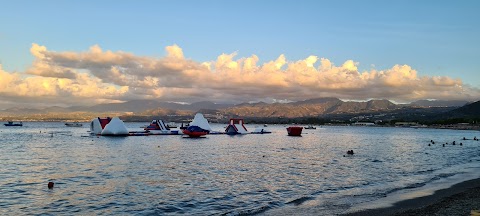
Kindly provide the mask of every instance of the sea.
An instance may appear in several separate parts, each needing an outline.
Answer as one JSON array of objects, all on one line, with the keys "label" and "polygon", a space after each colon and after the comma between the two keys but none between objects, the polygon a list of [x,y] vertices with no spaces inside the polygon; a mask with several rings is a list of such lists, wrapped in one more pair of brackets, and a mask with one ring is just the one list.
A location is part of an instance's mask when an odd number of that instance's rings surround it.
[{"label": "sea", "polygon": [[[397,201],[430,194],[437,189],[447,187],[453,183],[480,177],[480,142],[472,139],[480,136],[480,131],[417,128],[334,126],[319,126],[314,130],[304,130],[301,137],[287,137],[286,125],[267,125],[272,134],[220,135],[209,135],[204,138],[185,138],[180,135],[152,136],[106,137],[89,135],[89,123],[84,123],[83,127],[66,127],[63,122],[24,122],[24,127],[0,127],[0,215],[283,215],[335,215],[348,213],[370,207],[385,206]],[[140,131],[148,122],[132,123],[127,121],[126,126],[131,131]],[[226,124],[210,124],[214,130],[223,131]],[[257,125],[246,124],[247,129],[252,132]],[[54,182],[54,188],[48,189],[47,182]],[[346,155],[347,150],[353,150],[355,155]]]}]

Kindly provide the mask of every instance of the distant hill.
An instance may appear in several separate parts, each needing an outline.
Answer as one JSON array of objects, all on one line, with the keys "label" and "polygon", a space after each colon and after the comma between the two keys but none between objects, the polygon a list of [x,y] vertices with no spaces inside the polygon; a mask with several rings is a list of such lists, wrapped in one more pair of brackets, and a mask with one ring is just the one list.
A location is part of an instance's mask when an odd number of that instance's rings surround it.
[{"label": "distant hill", "polygon": [[419,100],[408,104],[415,107],[460,107],[470,103],[469,101],[459,100],[453,100],[449,101],[443,100]]},{"label": "distant hill", "polygon": [[318,98],[301,101],[288,103],[276,103],[270,104],[264,103],[242,104],[221,110],[226,115],[231,115],[247,117],[282,117],[289,118],[318,116],[328,114],[339,114],[362,113],[393,110],[400,107],[387,100],[372,100],[365,102],[359,102],[349,101],[345,102],[337,98]]},{"label": "distant hill", "polygon": [[471,103],[443,114],[444,117],[455,118],[480,118],[480,101],[476,101],[478,102]]},{"label": "distant hill", "polygon": [[326,97],[322,98],[317,98],[311,99],[295,102],[292,103],[296,105],[314,104],[331,103],[339,103],[344,102],[340,100],[340,99],[332,97]]}]

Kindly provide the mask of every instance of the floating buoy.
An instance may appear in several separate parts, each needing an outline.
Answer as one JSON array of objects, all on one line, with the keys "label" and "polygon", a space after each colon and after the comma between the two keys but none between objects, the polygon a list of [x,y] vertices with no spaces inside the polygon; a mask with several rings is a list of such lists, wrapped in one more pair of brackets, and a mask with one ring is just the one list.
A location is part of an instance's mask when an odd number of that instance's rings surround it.
[{"label": "floating buoy", "polygon": [[49,189],[53,189],[54,185],[54,182],[48,182],[48,187]]}]

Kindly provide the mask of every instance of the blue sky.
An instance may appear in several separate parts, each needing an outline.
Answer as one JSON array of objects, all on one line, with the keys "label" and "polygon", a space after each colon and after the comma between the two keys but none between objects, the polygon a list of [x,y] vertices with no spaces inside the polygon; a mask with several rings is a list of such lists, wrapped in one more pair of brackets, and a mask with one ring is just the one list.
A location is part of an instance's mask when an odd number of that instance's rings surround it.
[{"label": "blue sky", "polygon": [[35,58],[29,51],[33,43],[45,46],[50,50],[61,52],[67,51],[82,52],[97,44],[104,50],[123,51],[139,56],[161,57],[166,55],[164,47],[176,44],[182,48],[185,58],[199,62],[214,61],[223,53],[237,53],[237,58],[248,57],[254,54],[259,57],[259,64],[277,59],[283,53],[290,62],[300,60],[312,55],[328,59],[338,66],[349,59],[358,62],[358,71],[375,69],[382,70],[398,65],[408,65],[417,71],[419,76],[447,76],[453,78],[460,78],[463,82],[480,89],[480,66],[477,62],[480,55],[480,1],[266,1],[59,1],[18,1],[1,1],[0,14],[0,63],[5,71],[20,72],[30,67]]}]

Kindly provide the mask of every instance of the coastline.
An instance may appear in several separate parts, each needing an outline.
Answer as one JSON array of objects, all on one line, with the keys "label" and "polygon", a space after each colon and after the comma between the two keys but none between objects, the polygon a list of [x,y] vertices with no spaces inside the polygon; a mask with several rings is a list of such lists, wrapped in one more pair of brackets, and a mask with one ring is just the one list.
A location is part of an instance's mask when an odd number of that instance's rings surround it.
[{"label": "coastline", "polygon": [[389,207],[373,209],[368,209],[342,215],[349,216],[355,216],[388,215],[394,216],[415,215],[470,215],[472,210],[476,210],[480,213],[480,178],[469,180],[454,185],[448,188],[435,191],[434,194],[398,202]]}]

